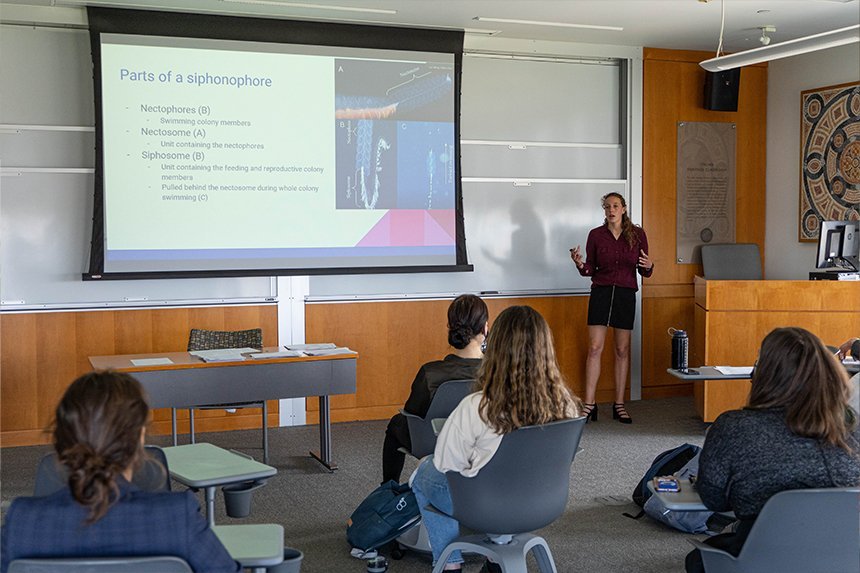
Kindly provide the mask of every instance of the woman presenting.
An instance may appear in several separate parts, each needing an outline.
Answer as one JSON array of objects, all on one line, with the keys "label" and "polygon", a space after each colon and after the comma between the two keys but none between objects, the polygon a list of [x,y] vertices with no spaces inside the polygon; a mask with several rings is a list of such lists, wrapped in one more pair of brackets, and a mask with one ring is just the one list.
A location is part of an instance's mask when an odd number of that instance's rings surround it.
[{"label": "woman presenting", "polygon": [[605,219],[604,224],[590,231],[586,242],[586,257],[584,261],[579,246],[571,250],[571,257],[581,275],[593,277],[588,310],[589,345],[586,366],[586,388],[583,414],[589,416],[590,420],[597,421],[598,415],[595,395],[600,372],[600,362],[608,327],[614,329],[615,352],[615,401],[613,405],[613,418],[627,424],[632,423],[632,419],[624,407],[625,389],[629,366],[629,357],[631,334],[635,318],[635,294],[638,289],[636,273],[650,278],[654,266],[648,255],[649,250],[646,234],[641,227],[633,225],[627,213],[626,201],[620,194],[612,192],[602,198]]}]

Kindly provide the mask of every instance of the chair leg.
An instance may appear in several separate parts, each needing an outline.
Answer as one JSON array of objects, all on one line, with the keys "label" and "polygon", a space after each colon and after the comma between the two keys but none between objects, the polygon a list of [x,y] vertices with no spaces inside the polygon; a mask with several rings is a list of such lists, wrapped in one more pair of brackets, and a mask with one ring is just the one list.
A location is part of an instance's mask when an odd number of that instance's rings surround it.
[{"label": "chair leg", "polygon": [[262,414],[262,428],[263,450],[264,464],[268,464],[269,460],[268,440],[267,431],[268,406],[266,401],[263,401]]},{"label": "chair leg", "polygon": [[195,435],[195,419],[194,412],[195,412],[194,408],[189,408],[190,435],[190,444],[196,444]]},{"label": "chair leg", "polygon": [[526,554],[531,550],[532,551],[541,573],[558,573],[550,550],[544,539],[540,537],[535,537],[525,544],[523,553]]}]

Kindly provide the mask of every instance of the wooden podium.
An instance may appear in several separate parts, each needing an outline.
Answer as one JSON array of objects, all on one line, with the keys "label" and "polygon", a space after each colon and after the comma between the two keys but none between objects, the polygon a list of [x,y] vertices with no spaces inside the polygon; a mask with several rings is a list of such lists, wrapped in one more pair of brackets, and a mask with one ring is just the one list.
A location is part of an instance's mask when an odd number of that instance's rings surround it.
[{"label": "wooden podium", "polygon": [[[695,295],[695,317],[689,364],[693,367],[700,365],[719,366],[751,366],[756,361],[761,342],[770,331],[778,327],[795,326],[804,328],[816,334],[826,345],[837,346],[849,338],[860,336],[860,281],[758,281],[706,280],[697,276],[694,281]],[[742,407],[747,401],[750,381],[746,380],[708,380],[693,383],[697,410],[705,422],[713,422],[721,412]]]}]

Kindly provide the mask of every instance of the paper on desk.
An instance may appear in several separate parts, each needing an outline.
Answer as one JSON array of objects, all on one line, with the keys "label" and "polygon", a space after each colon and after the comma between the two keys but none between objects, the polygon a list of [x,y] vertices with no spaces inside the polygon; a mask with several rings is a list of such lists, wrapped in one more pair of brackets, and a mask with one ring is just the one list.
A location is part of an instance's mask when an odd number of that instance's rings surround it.
[{"label": "paper on desk", "polygon": [[200,358],[206,362],[231,361],[240,361],[245,360],[244,353],[253,353],[258,352],[258,349],[250,348],[232,348],[230,349],[218,349],[212,350],[190,351],[189,354]]},{"label": "paper on desk", "polygon": [[305,353],[309,356],[327,356],[336,355],[353,354],[357,353],[346,347],[335,347],[331,348],[312,350],[306,350]]},{"label": "paper on desk", "polygon": [[131,362],[134,366],[146,366],[165,365],[169,365],[174,363],[169,358],[163,357],[165,358],[154,358],[136,359],[132,359]]},{"label": "paper on desk", "polygon": [[314,350],[335,349],[336,345],[333,343],[311,343],[307,344],[293,344],[284,346],[289,350],[297,350],[301,351]]},{"label": "paper on desk", "polygon": [[752,371],[753,367],[743,367],[721,366],[715,366],[714,368],[722,374],[725,375],[750,375]]},{"label": "paper on desk", "polygon": [[304,352],[296,350],[283,350],[285,351],[264,352],[256,353],[249,355],[253,359],[268,359],[273,358],[294,357],[298,357],[305,356]]}]

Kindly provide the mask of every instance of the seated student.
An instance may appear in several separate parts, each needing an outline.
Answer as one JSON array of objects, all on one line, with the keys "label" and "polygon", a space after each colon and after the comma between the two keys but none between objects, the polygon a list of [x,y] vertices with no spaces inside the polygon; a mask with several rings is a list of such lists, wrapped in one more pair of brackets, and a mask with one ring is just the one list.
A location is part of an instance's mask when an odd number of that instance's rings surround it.
[{"label": "seated student", "polygon": [[[458,296],[448,307],[448,343],[454,350],[443,359],[425,363],[419,370],[411,386],[411,392],[404,406],[405,411],[421,417],[426,415],[432,399],[438,387],[444,382],[463,379],[475,379],[483,354],[481,348],[488,330],[488,310],[484,301],[475,295],[466,294]],[[383,448],[382,460],[383,466],[383,483],[392,480],[399,482],[406,456],[397,449],[403,447],[410,450],[411,444],[406,417],[398,413],[392,417],[387,427]]]},{"label": "seated student", "polygon": [[[748,404],[744,409],[722,413],[709,429],[701,452],[697,488],[704,504],[714,511],[733,511],[740,520],[736,532],[712,537],[704,542],[738,555],[756,518],[769,498],[780,491],[808,488],[848,487],[860,484],[860,435],[853,410],[847,407],[849,392],[846,372],[816,336],[801,328],[779,328],[768,334],[763,341],[752,377]],[[694,550],[686,558],[686,572],[704,572],[700,551]]]},{"label": "seated student", "polygon": [[27,558],[155,556],[166,555],[183,558],[195,572],[230,573],[241,570],[209,527],[192,492],[144,492],[131,484],[132,476],[146,455],[143,446],[149,410],[139,383],[127,374],[106,371],[85,374],[72,383],[57,406],[53,431],[53,443],[59,459],[69,470],[68,487],[48,496],[18,498],[10,505],[2,531],[2,554],[0,558],[0,573],[5,573],[13,560]]},{"label": "seated student", "polygon": [[[448,418],[439,436],[434,454],[424,459],[417,469],[412,485],[428,535],[435,563],[446,546],[458,536],[459,523],[454,519],[426,508],[431,505],[445,513],[452,513],[452,502],[444,472],[456,471],[467,477],[474,477],[491,459],[497,450],[504,435],[522,426],[537,425],[582,415],[582,402],[567,389],[556,360],[551,331],[541,315],[529,306],[515,306],[506,309],[496,319],[488,337],[486,354],[478,375],[478,385],[481,390],[466,397]],[[452,553],[444,570],[460,570],[463,559],[458,551]],[[498,565],[485,562],[485,570],[498,571]]]}]

